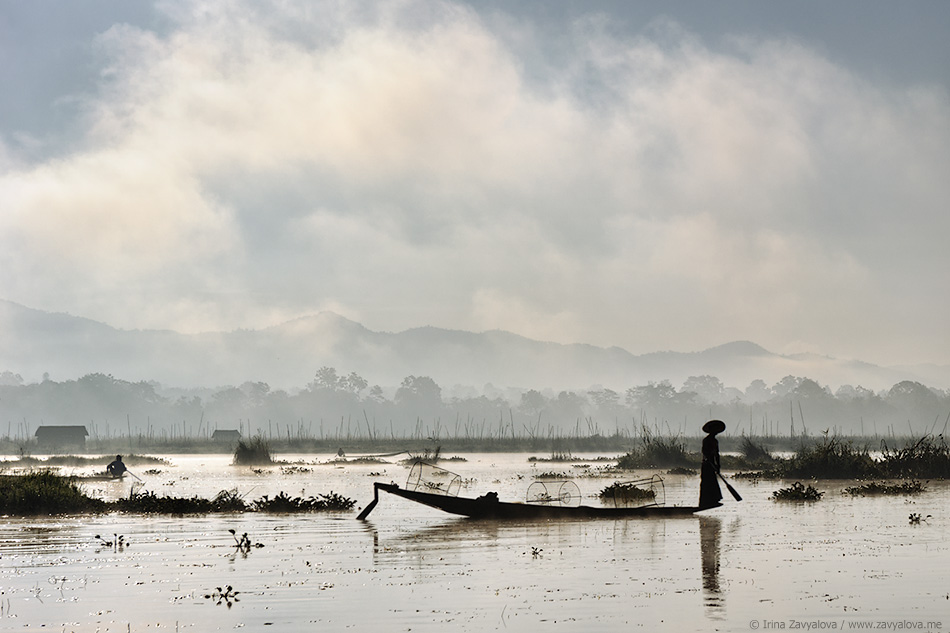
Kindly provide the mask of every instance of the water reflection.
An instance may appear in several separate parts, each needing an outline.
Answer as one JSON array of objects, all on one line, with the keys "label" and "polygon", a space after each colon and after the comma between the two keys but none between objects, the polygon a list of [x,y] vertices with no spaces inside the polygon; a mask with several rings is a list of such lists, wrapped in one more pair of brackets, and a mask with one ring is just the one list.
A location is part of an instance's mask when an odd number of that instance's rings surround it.
[{"label": "water reflection", "polygon": [[715,517],[699,516],[699,523],[701,559],[703,582],[704,605],[709,617],[715,619],[725,619],[725,608],[724,597],[721,590],[719,577],[720,563],[721,520]]}]

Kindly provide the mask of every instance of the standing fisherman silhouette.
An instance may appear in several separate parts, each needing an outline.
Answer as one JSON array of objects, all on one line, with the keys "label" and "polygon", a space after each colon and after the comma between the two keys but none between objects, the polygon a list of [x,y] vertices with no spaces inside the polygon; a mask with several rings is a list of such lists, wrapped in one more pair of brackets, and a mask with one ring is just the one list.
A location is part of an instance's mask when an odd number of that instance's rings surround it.
[{"label": "standing fisherman silhouette", "polygon": [[123,476],[127,470],[126,466],[122,461],[122,455],[117,455],[115,460],[106,467],[108,474],[115,478],[119,478]]},{"label": "standing fisherman silhouette", "polygon": [[709,420],[701,429],[708,434],[702,441],[702,459],[699,507],[704,509],[721,505],[722,495],[718,480],[720,469],[720,458],[718,441],[715,436],[725,430],[725,424],[719,420]]}]

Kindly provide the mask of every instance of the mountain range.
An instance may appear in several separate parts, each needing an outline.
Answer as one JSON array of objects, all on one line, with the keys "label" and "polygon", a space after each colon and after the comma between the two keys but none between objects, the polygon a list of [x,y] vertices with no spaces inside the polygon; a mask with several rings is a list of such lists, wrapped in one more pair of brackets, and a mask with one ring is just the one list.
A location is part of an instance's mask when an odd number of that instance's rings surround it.
[{"label": "mountain range", "polygon": [[499,330],[476,333],[425,326],[394,333],[374,331],[329,311],[262,329],[187,334],[166,330],[124,330],[82,317],[41,311],[0,299],[0,370],[21,375],[25,382],[38,382],[46,374],[56,382],[102,372],[127,381],[156,381],[165,386],[189,388],[239,385],[247,381],[266,382],[274,389],[294,389],[307,385],[321,366],[334,367],[342,376],[354,372],[385,388],[399,385],[406,376],[428,376],[444,387],[469,386],[480,390],[488,383],[500,388],[575,390],[600,386],[620,391],[638,385],[668,380],[678,389],[689,376],[713,375],[729,386],[744,389],[757,378],[771,385],[789,375],[811,378],[833,390],[845,384],[877,390],[886,389],[903,380],[913,380],[941,390],[950,385],[950,365],[883,367],[855,360],[845,360],[814,354],[779,355],[748,341],[732,342],[698,352],[659,351],[638,356],[618,347],[542,342]]}]

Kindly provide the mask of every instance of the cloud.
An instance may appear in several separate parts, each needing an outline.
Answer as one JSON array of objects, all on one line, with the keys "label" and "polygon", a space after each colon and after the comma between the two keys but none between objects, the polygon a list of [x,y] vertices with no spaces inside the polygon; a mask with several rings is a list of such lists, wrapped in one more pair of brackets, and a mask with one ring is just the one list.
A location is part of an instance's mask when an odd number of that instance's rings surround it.
[{"label": "cloud", "polygon": [[946,166],[950,163],[950,104],[942,88],[880,86],[788,40],[737,39],[714,51],[669,22],[638,38],[617,38],[598,20],[581,21],[559,58],[572,60],[563,67],[531,68],[531,28],[509,32],[452,3],[399,3],[383,7],[298,3],[203,2],[162,5],[176,25],[165,34],[116,24],[97,39],[105,61],[97,96],[87,103],[88,133],[84,145],[38,165],[7,158],[0,180],[0,241],[5,275],[0,295],[35,307],[64,309],[122,326],[206,329],[259,326],[329,307],[378,329],[393,330],[427,324],[466,329],[503,328],[544,339],[624,346],[633,351],[697,348],[741,338],[780,348],[790,340],[843,355],[929,353],[942,325],[929,316],[920,331],[894,336],[908,306],[931,315],[946,311],[944,236],[948,227]]}]

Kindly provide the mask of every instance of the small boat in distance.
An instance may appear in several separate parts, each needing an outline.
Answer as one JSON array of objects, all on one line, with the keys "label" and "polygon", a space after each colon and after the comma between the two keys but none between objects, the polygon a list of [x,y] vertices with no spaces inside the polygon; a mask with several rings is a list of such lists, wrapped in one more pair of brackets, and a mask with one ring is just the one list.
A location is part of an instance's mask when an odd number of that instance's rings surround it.
[{"label": "small boat in distance", "polygon": [[89,482],[122,481],[125,477],[125,473],[117,477],[107,473],[99,473],[101,474],[83,475],[74,475],[70,477],[76,481]]},{"label": "small boat in distance", "polygon": [[[673,517],[688,516],[705,509],[697,506],[664,506],[654,502],[634,507],[598,507],[570,504],[575,500],[579,500],[579,495],[568,492],[553,495],[536,494],[532,503],[503,502],[499,500],[497,493],[491,492],[476,498],[458,497],[459,477],[435,466],[419,462],[413,466],[406,488],[401,488],[395,483],[374,482],[374,498],[357,517],[360,521],[366,519],[378,502],[381,491],[449,513],[475,519],[571,519]],[[434,473],[437,477],[422,477],[424,470]],[[655,476],[650,480],[663,482]],[[559,482],[563,491],[565,482]],[[566,481],[576,490],[576,485]]]}]

